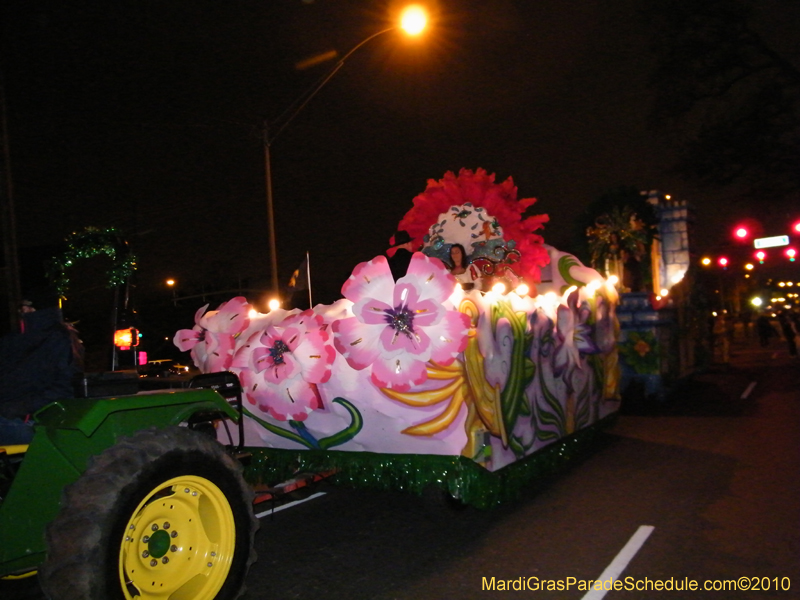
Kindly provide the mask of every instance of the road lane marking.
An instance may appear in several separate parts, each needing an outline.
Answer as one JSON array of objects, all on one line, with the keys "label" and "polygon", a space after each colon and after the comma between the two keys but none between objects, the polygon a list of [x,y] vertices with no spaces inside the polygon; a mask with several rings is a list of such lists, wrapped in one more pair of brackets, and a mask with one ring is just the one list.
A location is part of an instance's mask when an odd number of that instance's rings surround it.
[{"label": "road lane marking", "polygon": [[[636,554],[653,531],[655,527],[647,525],[641,525],[623,548],[598,578],[596,581],[605,581],[610,578],[616,580]],[[601,600],[606,594],[608,590],[599,590],[593,589],[583,596],[582,600]]]},{"label": "road lane marking", "polygon": [[747,399],[750,394],[756,386],[758,382],[752,381],[742,394],[740,398],[742,400],[743,400]]},{"label": "road lane marking", "polygon": [[255,515],[256,518],[260,518],[266,516],[308,501],[327,494],[324,492],[317,492],[309,497],[291,502],[266,511],[264,511]]}]

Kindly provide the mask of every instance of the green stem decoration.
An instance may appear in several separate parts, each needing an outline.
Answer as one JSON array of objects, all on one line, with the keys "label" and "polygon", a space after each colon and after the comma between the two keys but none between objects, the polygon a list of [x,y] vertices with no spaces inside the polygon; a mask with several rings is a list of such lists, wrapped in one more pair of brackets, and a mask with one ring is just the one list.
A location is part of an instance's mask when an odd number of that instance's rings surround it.
[{"label": "green stem decoration", "polygon": [[288,421],[297,432],[286,430],[259,417],[243,407],[243,413],[269,431],[279,436],[295,442],[310,449],[319,449],[323,450],[346,443],[360,432],[363,426],[363,419],[356,407],[344,398],[338,397],[332,400],[346,408],[351,418],[351,424],[336,434],[317,440],[308,430],[302,422],[296,421]]},{"label": "green stem decoration", "polygon": [[501,393],[501,402],[505,431],[511,433],[519,416],[530,412],[524,391],[535,375],[535,365],[526,354],[533,336],[526,334],[527,314],[523,312],[514,313],[509,301],[498,302],[493,308],[492,321],[495,330],[497,321],[503,317],[507,318],[511,326],[514,340],[510,362],[508,379],[504,388]]},{"label": "green stem decoration", "polygon": [[574,256],[563,256],[559,259],[557,267],[559,274],[565,280],[566,285],[562,286],[560,293],[562,294],[570,287],[574,285],[580,287],[584,286],[584,283],[574,278],[570,275],[570,269],[574,266],[579,266],[580,264]]}]

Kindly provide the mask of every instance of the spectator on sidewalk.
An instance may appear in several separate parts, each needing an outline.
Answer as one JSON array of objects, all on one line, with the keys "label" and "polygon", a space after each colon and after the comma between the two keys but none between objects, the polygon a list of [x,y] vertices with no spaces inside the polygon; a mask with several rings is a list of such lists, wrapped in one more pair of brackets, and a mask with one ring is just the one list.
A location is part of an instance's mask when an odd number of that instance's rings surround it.
[{"label": "spectator on sidewalk", "polygon": [[769,345],[770,338],[777,335],[767,315],[762,313],[757,319],[756,324],[759,338],[760,346],[765,347]]},{"label": "spectator on sidewalk", "polygon": [[790,356],[797,357],[797,348],[795,339],[796,333],[793,322],[785,312],[781,312],[778,316],[778,320],[785,339],[786,339]]}]

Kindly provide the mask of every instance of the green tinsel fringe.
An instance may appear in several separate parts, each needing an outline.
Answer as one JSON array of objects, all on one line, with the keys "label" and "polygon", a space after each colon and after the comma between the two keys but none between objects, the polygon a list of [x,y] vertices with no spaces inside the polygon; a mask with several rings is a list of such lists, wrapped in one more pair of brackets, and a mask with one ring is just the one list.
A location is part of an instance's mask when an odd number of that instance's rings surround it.
[{"label": "green tinsel fringe", "polygon": [[319,472],[335,469],[338,473],[331,479],[336,483],[359,487],[408,491],[420,495],[431,485],[445,491],[462,502],[480,508],[488,508],[519,497],[524,488],[534,482],[555,475],[573,461],[586,453],[599,432],[610,424],[615,414],[600,421],[495,472],[491,472],[471,460],[461,456],[394,454],[382,454],[363,452],[276,449],[270,448],[247,448],[253,455],[245,470],[245,479],[254,484],[276,484],[300,473]]}]

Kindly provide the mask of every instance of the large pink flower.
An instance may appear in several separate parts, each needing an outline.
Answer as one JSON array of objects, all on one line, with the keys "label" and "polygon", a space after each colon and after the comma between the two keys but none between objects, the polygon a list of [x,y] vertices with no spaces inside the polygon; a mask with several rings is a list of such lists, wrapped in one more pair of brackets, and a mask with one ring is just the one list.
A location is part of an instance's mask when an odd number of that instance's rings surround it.
[{"label": "large pink flower", "polygon": [[443,365],[451,364],[467,345],[468,317],[454,309],[448,300],[455,287],[455,280],[439,260],[430,258],[421,253],[414,253],[407,274],[395,284],[385,257],[379,256],[371,261],[359,264],[342,288],[343,295],[354,303],[352,311],[355,316],[335,321],[333,325],[335,347],[344,357],[352,368],[359,370],[371,367],[371,379],[378,386],[406,392],[413,385],[419,385],[427,379],[426,363],[431,360]]},{"label": "large pink flower", "polygon": [[182,351],[190,351],[195,365],[203,372],[223,371],[229,369],[232,363],[236,337],[248,327],[250,306],[244,297],[236,297],[220,305],[217,310],[206,312],[208,304],[200,308],[195,315],[195,326],[191,329],[178,330],[172,342]]},{"label": "large pink flower", "polygon": [[321,316],[308,310],[303,312],[285,313],[269,323],[265,328],[252,334],[248,342],[240,346],[232,368],[239,374],[248,401],[279,420],[304,420],[313,410],[323,407],[316,384],[325,382],[330,379],[336,355],[328,329]]},{"label": "large pink flower", "polygon": [[252,360],[255,373],[263,373],[264,380],[279,385],[284,381],[300,375],[307,383],[324,383],[330,378],[335,351],[331,344],[330,336],[321,316],[314,314],[310,309],[301,313],[290,316],[278,324],[269,326],[259,339],[260,345],[253,350]]}]

